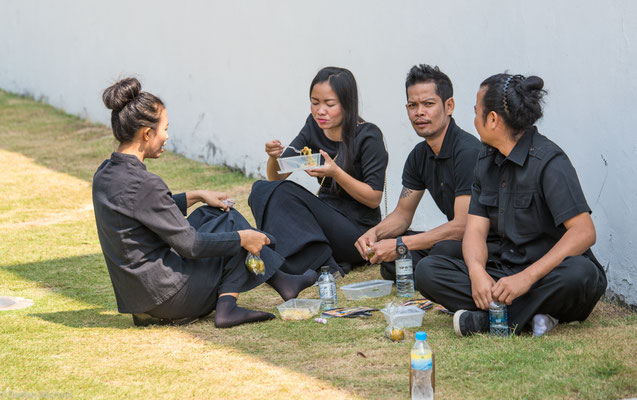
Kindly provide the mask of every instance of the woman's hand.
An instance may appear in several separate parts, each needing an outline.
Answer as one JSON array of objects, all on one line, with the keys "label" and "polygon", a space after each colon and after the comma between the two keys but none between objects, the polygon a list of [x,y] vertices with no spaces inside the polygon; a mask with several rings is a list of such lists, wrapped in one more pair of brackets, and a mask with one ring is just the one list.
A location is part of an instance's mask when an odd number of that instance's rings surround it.
[{"label": "woman's hand", "polygon": [[226,193],[222,192],[209,191],[205,190],[197,191],[199,197],[199,201],[206,203],[210,206],[223,209],[225,211],[229,211],[230,208],[228,204],[223,201],[227,199],[228,201],[229,197]]},{"label": "woman's hand", "polygon": [[509,305],[518,297],[526,293],[534,283],[532,279],[528,278],[526,274],[522,271],[513,275],[501,278],[498,281],[492,288],[492,295],[494,299],[502,303]]},{"label": "woman's hand", "polygon": [[492,289],[495,284],[495,280],[485,271],[483,270],[475,274],[470,274],[471,287],[472,291],[472,296],[477,307],[478,308],[484,310],[489,310],[489,303],[493,300],[492,293]]},{"label": "woman's hand", "polygon": [[285,148],[281,143],[280,141],[275,139],[276,140],[272,140],[265,143],[265,150],[268,155],[273,158],[279,158],[282,154]]},{"label": "woman's hand", "polygon": [[325,161],[323,165],[319,167],[306,170],[306,171],[310,176],[322,178],[323,177],[329,177],[333,178],[342,170],[335,162],[327,153],[322,150],[319,150]]},{"label": "woman's hand", "polygon": [[270,244],[269,238],[264,234],[255,230],[247,229],[249,230],[242,230],[238,231],[241,239],[241,246],[249,252],[253,254],[258,255],[264,245]]}]

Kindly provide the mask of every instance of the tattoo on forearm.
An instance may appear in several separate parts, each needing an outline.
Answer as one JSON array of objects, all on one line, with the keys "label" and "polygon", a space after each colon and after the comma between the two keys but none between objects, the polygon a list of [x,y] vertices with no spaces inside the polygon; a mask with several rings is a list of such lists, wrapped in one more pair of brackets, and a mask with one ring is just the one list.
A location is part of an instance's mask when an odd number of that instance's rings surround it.
[{"label": "tattoo on forearm", "polygon": [[409,196],[413,191],[410,189],[403,187],[403,188],[400,195],[401,198],[405,198]]}]

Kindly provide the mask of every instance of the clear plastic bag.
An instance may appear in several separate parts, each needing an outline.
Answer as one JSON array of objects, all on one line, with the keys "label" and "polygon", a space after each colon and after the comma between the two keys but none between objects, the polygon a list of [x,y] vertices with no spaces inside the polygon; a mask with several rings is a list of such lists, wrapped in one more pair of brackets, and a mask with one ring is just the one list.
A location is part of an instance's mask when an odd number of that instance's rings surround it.
[{"label": "clear plastic bag", "polygon": [[233,208],[235,206],[236,202],[234,199],[229,198],[227,199],[222,200],[222,203],[229,207],[229,208]]},{"label": "clear plastic bag", "polygon": [[257,255],[248,252],[245,263],[246,266],[249,271],[256,275],[265,275],[265,265],[263,260]]},{"label": "clear plastic bag", "polygon": [[405,337],[405,332],[402,327],[398,327],[394,325],[394,316],[398,314],[398,311],[401,306],[399,303],[389,302],[384,310],[389,316],[389,323],[385,330],[385,336],[394,342],[400,342],[404,341]]}]

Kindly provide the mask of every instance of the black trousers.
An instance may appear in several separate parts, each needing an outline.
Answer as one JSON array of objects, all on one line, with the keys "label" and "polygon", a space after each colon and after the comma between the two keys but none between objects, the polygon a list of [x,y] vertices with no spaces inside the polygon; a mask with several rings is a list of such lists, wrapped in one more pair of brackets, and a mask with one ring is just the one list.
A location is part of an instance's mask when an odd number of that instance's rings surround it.
[{"label": "black trousers", "polygon": [[[508,308],[508,325],[518,333],[529,325],[535,314],[548,314],[562,322],[582,321],[587,318],[605,290],[607,284],[605,274],[600,265],[589,258],[582,256],[568,257],[548,274],[533,285],[528,292],[515,299]],[[451,311],[464,310],[477,310],[472,294],[471,285],[467,267],[463,260],[446,256],[429,256],[419,261],[415,273],[415,286],[424,297],[442,305]],[[522,271],[525,267],[505,265],[489,259],[485,271],[496,281],[503,277],[510,276]]]},{"label": "black trousers", "polygon": [[[224,293],[246,292],[260,285],[273,276],[285,261],[272,247],[276,244],[273,237],[269,236],[272,242],[270,246],[263,246],[260,256],[265,263],[265,275],[255,275],[248,271],[245,265],[247,250],[241,249],[237,254],[221,257],[183,260],[188,266],[188,278],[186,282],[178,292],[158,306],[146,313],[158,318],[172,318],[197,317],[207,315],[215,309],[218,296]],[[245,229],[253,229],[241,214],[233,209],[229,212],[224,212],[214,207],[204,206],[194,211],[188,218],[189,224],[199,231],[213,232],[226,231],[235,231]]]},{"label": "black trousers", "polygon": [[[281,267],[282,271],[292,274],[302,274],[310,268],[316,270],[325,265],[329,265],[332,271],[346,272],[338,264],[346,263],[353,264],[361,264],[365,262],[355,248],[355,241],[367,230],[355,223],[342,213],[302,187],[292,182],[282,182],[258,182],[253,186],[249,201],[259,229],[273,235],[277,241],[276,251],[285,258],[285,264]],[[259,203],[254,199],[268,197],[267,202]]]},{"label": "black trousers", "polygon": [[[410,250],[409,253],[412,258],[414,267],[416,266],[422,258],[432,255],[444,255],[461,259],[463,258],[462,251],[462,241],[446,240],[436,243],[431,249],[415,250]],[[380,272],[382,277],[387,280],[395,280],[396,276],[395,267],[395,262],[382,262],[380,268]],[[407,236],[422,233],[417,231],[407,231],[401,236]]]}]

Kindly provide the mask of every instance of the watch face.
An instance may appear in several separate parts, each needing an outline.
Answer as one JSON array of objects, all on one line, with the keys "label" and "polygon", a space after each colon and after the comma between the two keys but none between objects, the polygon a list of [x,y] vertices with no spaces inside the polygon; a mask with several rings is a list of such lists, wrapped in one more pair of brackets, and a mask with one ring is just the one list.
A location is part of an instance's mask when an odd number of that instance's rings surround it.
[{"label": "watch face", "polygon": [[397,246],[397,252],[399,255],[403,255],[407,253],[407,249],[405,245],[401,245]]}]

